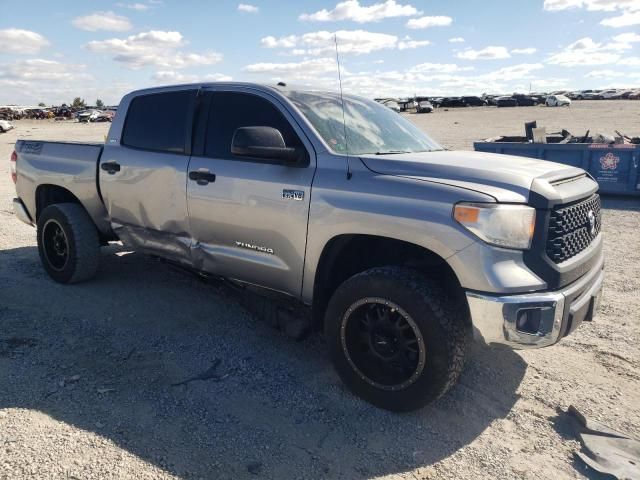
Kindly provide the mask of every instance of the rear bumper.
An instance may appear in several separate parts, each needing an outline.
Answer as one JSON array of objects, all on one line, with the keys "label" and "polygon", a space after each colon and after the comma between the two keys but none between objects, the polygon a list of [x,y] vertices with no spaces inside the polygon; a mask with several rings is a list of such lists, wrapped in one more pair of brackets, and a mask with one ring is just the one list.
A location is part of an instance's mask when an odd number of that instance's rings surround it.
[{"label": "rear bumper", "polygon": [[25,206],[22,201],[18,198],[13,198],[13,209],[15,214],[18,219],[27,224],[34,227],[34,223],[29,214]]},{"label": "rear bumper", "polygon": [[546,347],[555,344],[563,337],[574,331],[583,321],[591,321],[595,315],[599,303],[604,275],[604,261],[602,257],[596,267],[576,282],[558,291],[499,296],[467,291],[467,298],[474,329],[474,336],[491,345],[503,345],[518,349]]}]

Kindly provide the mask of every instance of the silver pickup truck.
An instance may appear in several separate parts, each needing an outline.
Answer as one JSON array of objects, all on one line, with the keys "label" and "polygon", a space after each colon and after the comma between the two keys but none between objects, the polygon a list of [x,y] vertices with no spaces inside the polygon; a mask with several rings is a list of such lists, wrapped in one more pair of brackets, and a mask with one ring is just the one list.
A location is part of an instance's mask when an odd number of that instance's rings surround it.
[{"label": "silver pickup truck", "polygon": [[18,140],[12,159],[12,172],[18,193],[13,205],[18,219],[37,227],[37,243],[44,268],[54,281],[73,284],[94,277],[100,263],[100,247],[114,241],[180,265],[198,274],[222,279],[245,291],[263,293],[278,308],[275,323],[297,336],[314,328],[323,329],[336,370],[352,391],[381,408],[402,411],[418,408],[438,398],[454,384],[462,369],[468,339],[474,337],[492,345],[526,349],[553,345],[595,314],[604,276],[600,208],[596,182],[580,169],[543,161],[484,153],[447,151],[391,109],[362,98],[331,93],[237,83],[205,83],[139,90],[124,96],[104,145]]}]

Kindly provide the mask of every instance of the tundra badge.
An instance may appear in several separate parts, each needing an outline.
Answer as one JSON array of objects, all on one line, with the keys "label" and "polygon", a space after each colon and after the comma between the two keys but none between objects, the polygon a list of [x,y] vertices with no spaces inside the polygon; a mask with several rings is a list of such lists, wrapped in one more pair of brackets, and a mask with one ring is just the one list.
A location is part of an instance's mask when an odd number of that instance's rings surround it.
[{"label": "tundra badge", "polygon": [[239,241],[236,241],[235,243],[237,247],[253,250],[261,252],[270,254],[274,254],[274,250],[271,248],[266,247],[253,244]]}]

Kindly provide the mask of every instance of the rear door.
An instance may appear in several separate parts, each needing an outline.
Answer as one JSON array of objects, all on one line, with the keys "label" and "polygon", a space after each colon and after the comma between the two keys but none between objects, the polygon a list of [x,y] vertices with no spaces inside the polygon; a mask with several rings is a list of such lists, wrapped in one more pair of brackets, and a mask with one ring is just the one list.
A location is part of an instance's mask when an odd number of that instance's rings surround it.
[{"label": "rear door", "polygon": [[[201,104],[194,151],[188,169],[194,179],[187,182],[187,197],[190,220],[190,231],[194,241],[192,258],[196,267],[224,276],[298,296],[301,290],[311,186],[316,164],[314,150],[295,120],[278,100],[265,93],[240,87],[217,87],[206,93]],[[300,148],[307,152],[306,164],[294,167],[273,161],[235,157],[231,152],[231,142],[235,129],[247,126],[270,126],[280,130],[287,146]]]},{"label": "rear door", "polygon": [[129,105],[123,105],[127,113],[120,139],[109,138],[100,162],[99,171],[99,182],[101,193],[112,223],[112,228],[123,242],[134,248],[186,263],[190,262],[188,223],[186,199],[187,168],[189,160],[193,111],[197,91],[188,89],[161,92],[133,97]]}]

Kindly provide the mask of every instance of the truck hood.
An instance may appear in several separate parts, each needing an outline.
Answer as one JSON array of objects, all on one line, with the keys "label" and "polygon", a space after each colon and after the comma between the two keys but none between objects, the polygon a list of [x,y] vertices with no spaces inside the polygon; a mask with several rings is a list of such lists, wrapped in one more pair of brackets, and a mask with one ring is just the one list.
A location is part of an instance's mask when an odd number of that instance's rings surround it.
[{"label": "truck hood", "polygon": [[361,155],[360,158],[367,168],[376,173],[410,178],[452,185],[490,195],[500,202],[527,202],[534,179],[542,182],[553,183],[583,175],[584,171],[578,168],[547,161],[516,156],[470,151],[435,151],[430,152],[384,155]]}]

